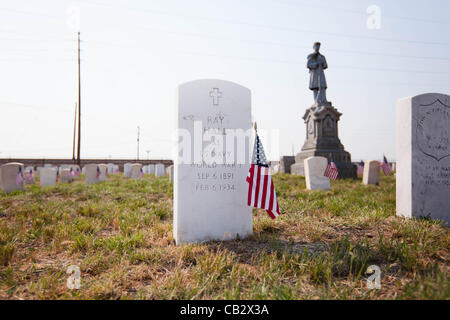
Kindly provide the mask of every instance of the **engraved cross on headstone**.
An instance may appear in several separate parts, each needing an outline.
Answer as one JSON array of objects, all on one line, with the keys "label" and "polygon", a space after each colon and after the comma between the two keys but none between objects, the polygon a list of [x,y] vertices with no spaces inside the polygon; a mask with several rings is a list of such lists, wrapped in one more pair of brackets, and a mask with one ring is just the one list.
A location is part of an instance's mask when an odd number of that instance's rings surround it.
[{"label": "engraved cross on headstone", "polygon": [[219,88],[213,88],[212,91],[209,92],[209,96],[213,98],[213,105],[219,105],[219,98],[222,98],[222,92],[220,92]]}]

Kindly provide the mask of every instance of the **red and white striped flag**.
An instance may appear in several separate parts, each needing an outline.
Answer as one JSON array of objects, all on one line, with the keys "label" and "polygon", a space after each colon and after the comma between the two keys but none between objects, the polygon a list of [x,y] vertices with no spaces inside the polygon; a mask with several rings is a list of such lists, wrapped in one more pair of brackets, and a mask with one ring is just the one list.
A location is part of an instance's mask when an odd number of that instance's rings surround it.
[{"label": "red and white striped flag", "polygon": [[22,169],[20,166],[16,177],[16,185],[21,185],[23,183],[24,179]]},{"label": "red and white striped flag", "polygon": [[34,173],[32,169],[30,169],[26,176],[26,180],[29,182],[32,182],[34,179]]},{"label": "red and white striped flag", "polygon": [[385,175],[390,175],[391,171],[389,164],[386,157],[384,155],[383,157],[383,161],[381,165],[381,169],[382,168]]},{"label": "red and white striped flag", "polygon": [[336,165],[333,160],[332,158],[331,160],[328,164],[324,173],[324,176],[327,177],[332,180],[336,180],[338,176],[339,173]]},{"label": "red and white striped flag", "polygon": [[274,219],[280,215],[278,203],[274,186],[270,172],[270,169],[265,156],[263,148],[258,135],[256,134],[255,143],[253,152],[252,163],[247,178],[247,182],[249,183],[248,196],[248,205],[256,208],[265,209],[271,218]]},{"label": "red and white striped flag", "polygon": [[357,170],[357,174],[358,174],[362,175],[364,171],[364,165],[365,165],[363,161],[361,159],[361,161],[358,165]]}]

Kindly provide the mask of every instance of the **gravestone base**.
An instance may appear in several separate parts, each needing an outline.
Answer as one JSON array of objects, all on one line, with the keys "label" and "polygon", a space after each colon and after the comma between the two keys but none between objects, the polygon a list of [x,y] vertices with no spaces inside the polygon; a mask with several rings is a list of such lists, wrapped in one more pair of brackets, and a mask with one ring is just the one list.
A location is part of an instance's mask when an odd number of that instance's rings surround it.
[{"label": "gravestone base", "polygon": [[337,151],[325,150],[327,151],[311,150],[299,152],[296,157],[296,163],[291,166],[291,174],[301,176],[305,176],[304,165],[304,160],[310,157],[320,156],[327,158],[331,155],[338,169],[339,173],[338,178],[342,179],[346,178],[355,179],[357,178],[357,166],[350,162],[340,162],[336,160],[345,157],[351,158],[349,152],[339,150]]},{"label": "gravestone base", "polygon": [[310,157],[316,157],[318,156],[327,158],[328,160],[333,159],[339,171],[338,179],[348,178],[357,179],[357,166],[351,163],[351,154],[345,150],[338,136],[338,122],[342,114],[329,102],[325,104],[315,104],[307,109],[303,118],[307,127],[306,140],[302,148],[301,152],[296,155],[295,162],[291,167],[291,174],[305,176],[304,165],[304,160]]},{"label": "gravestone base", "polygon": [[281,158],[280,156],[279,167],[279,173],[282,174],[290,174],[291,172],[291,167],[294,163],[295,165],[295,156],[282,156]]}]

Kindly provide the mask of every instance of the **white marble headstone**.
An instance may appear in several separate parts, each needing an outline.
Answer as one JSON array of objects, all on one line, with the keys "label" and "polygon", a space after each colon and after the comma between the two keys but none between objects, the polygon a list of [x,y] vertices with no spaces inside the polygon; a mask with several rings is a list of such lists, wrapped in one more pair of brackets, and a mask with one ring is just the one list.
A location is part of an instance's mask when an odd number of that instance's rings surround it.
[{"label": "white marble headstone", "polygon": [[85,169],[86,181],[88,183],[97,183],[100,181],[98,176],[97,175],[97,171],[98,165],[96,164],[88,164],[83,168]]},{"label": "white marble headstone", "polygon": [[107,180],[109,172],[108,171],[108,166],[105,164],[99,164],[98,166],[100,170],[100,174],[98,180],[101,182],[103,182]]},{"label": "white marble headstone", "polygon": [[397,215],[408,217],[423,217],[442,220],[448,225],[450,224],[450,96],[436,93],[429,93],[399,100],[397,104],[397,119],[396,128],[397,132],[396,155],[396,195]]},{"label": "white marble headstone", "polygon": [[174,165],[169,165],[171,166],[167,167],[168,177],[169,175],[169,180],[173,182],[174,180]]},{"label": "white marble headstone", "polygon": [[164,164],[161,164],[159,163],[155,165],[155,176],[158,177],[163,177],[165,175],[165,171]]},{"label": "white marble headstone", "polygon": [[364,163],[363,180],[363,184],[366,185],[378,185],[379,183],[380,169],[380,165],[379,161],[373,160],[369,161],[365,161]]},{"label": "white marble headstone", "polygon": [[114,174],[115,172],[115,165],[113,163],[109,163],[107,164],[108,174]]},{"label": "white marble headstone", "polygon": [[57,170],[56,168],[49,167],[45,167],[40,170],[39,180],[40,182],[40,186],[52,186],[56,184]]},{"label": "white marble headstone", "polygon": [[70,169],[60,169],[60,182],[63,183],[68,183],[72,181],[72,177],[70,173]]},{"label": "white marble headstone", "polygon": [[[237,237],[244,238],[252,233],[252,209],[247,206],[248,186],[246,179],[250,165],[251,130],[251,94],[249,89],[231,82],[220,80],[198,80],[179,85],[178,95],[177,126],[180,132],[179,151],[174,160],[174,237],[177,244],[188,242],[199,242],[211,240],[229,240]],[[239,129],[243,134],[247,133],[241,142],[234,138],[235,129]]]},{"label": "white marble headstone", "polygon": [[131,169],[132,163],[125,163],[124,166],[124,176],[129,178],[131,174]]},{"label": "white marble headstone", "polygon": [[133,179],[139,179],[141,176],[141,172],[142,164],[135,163],[131,165],[130,178]]},{"label": "white marble headstone", "polygon": [[306,186],[307,190],[330,190],[330,182],[329,178],[325,177],[324,174],[329,161],[324,157],[320,157],[310,157],[304,160],[304,166]]},{"label": "white marble headstone", "polygon": [[150,164],[149,166],[148,164],[148,174],[149,174],[153,175],[155,172],[155,166],[154,164]]},{"label": "white marble headstone", "polygon": [[24,188],[24,183],[21,179],[17,180],[18,174],[20,169],[25,180],[24,166],[22,163],[12,162],[0,166],[0,185],[3,191],[7,193],[12,191],[23,190]]}]

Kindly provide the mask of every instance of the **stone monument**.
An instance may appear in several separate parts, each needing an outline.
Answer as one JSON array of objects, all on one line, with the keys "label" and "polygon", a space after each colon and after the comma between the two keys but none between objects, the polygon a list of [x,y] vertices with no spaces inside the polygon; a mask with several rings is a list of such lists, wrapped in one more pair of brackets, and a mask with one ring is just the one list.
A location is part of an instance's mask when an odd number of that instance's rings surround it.
[{"label": "stone monument", "polygon": [[309,88],[313,91],[314,103],[304,114],[303,119],[306,125],[306,140],[302,148],[301,152],[296,155],[295,160],[296,163],[291,166],[291,174],[304,176],[304,160],[309,157],[320,156],[327,158],[328,160],[333,159],[339,171],[339,178],[357,178],[356,165],[351,163],[351,154],[345,150],[338,136],[338,122],[342,114],[327,100],[326,95],[327,84],[324,71],[328,66],[325,57],[319,51],[320,47],[320,43],[315,43],[314,48],[315,52],[309,55],[307,59],[307,67],[310,71],[310,81]]}]

